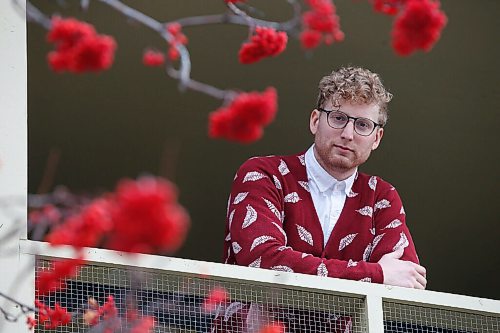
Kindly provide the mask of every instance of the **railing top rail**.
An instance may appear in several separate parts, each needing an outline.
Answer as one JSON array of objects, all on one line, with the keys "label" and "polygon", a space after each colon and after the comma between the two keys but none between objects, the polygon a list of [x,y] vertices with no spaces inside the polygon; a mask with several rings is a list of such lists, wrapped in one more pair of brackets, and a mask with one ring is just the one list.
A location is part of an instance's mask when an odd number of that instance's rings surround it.
[{"label": "railing top rail", "polygon": [[[489,299],[424,290],[396,287],[378,284],[315,276],[311,275],[275,271],[264,269],[246,267],[163,256],[139,254],[130,255],[122,252],[95,248],[84,248],[85,259],[92,263],[103,264],[110,266],[125,266],[156,271],[168,272],[228,280],[237,280],[269,285],[273,284],[297,289],[355,297],[377,296],[384,300],[402,303],[419,304],[437,308],[486,314],[500,315],[500,301]],[[72,247],[66,246],[53,247],[45,242],[25,240],[20,243],[21,253],[49,258],[75,258],[77,254]]]}]

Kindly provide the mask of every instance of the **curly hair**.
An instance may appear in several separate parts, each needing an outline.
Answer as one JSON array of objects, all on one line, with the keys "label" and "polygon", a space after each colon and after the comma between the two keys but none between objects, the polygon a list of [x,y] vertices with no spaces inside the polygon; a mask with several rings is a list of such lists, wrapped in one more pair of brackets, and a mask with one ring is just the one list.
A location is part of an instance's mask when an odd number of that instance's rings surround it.
[{"label": "curly hair", "polygon": [[386,90],[381,81],[379,75],[361,67],[343,67],[320,79],[319,85],[319,93],[317,103],[317,107],[322,107],[325,102],[332,101],[334,106],[339,106],[341,101],[347,101],[358,104],[367,104],[376,103],[380,106],[379,122],[384,126],[388,119],[388,110],[387,105],[394,96]]}]

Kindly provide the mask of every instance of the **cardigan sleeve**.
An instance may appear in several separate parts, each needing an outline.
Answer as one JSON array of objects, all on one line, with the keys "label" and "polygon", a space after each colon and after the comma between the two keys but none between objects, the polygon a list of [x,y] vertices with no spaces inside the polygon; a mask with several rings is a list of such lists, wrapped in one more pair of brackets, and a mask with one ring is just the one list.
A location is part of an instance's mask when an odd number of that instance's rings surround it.
[{"label": "cardigan sleeve", "polygon": [[395,188],[385,182],[376,199],[374,207],[374,218],[375,236],[372,245],[372,249],[369,262],[378,262],[383,255],[394,251],[400,247],[404,247],[404,253],[400,260],[411,261],[419,265],[419,261],[413,241],[406,223],[406,215],[399,195]]},{"label": "cardigan sleeve", "polygon": [[379,283],[383,283],[383,276],[380,264],[361,261],[354,264],[350,261],[322,258],[298,251],[287,244],[287,235],[283,229],[284,201],[285,194],[282,188],[276,185],[274,172],[275,168],[271,167],[269,159],[254,158],[247,161],[238,171],[233,184],[228,209],[226,247],[228,251],[226,257],[234,256],[234,260],[229,261],[240,265],[272,269],[274,270],[309,274],[356,280],[370,281]]}]

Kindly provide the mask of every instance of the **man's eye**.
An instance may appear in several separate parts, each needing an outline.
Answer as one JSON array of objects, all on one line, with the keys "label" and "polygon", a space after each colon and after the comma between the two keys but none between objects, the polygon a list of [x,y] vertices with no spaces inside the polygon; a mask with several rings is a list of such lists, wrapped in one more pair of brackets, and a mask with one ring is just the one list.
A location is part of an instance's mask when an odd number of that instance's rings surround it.
[{"label": "man's eye", "polygon": [[371,125],[366,121],[358,121],[357,124],[359,128],[367,128]]},{"label": "man's eye", "polygon": [[343,122],[347,120],[346,116],[342,114],[336,113],[331,113],[330,118],[335,121],[338,122]]}]

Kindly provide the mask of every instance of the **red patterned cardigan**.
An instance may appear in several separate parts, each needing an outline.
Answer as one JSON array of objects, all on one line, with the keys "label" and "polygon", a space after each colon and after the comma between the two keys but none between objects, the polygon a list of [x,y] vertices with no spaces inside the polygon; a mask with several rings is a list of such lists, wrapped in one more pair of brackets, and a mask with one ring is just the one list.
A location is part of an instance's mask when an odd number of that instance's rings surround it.
[{"label": "red patterned cardigan", "polygon": [[231,194],[229,198],[224,249],[224,259],[226,263],[284,271],[379,283],[383,283],[383,272],[377,261],[385,254],[402,246],[406,249],[401,259],[419,263],[413,242],[405,222],[405,214],[400,197],[392,185],[375,176],[358,173],[340,216],[325,247],[322,229],[309,191],[307,175],[303,153],[298,155],[284,156],[275,156],[251,158],[242,165],[235,176]]}]

